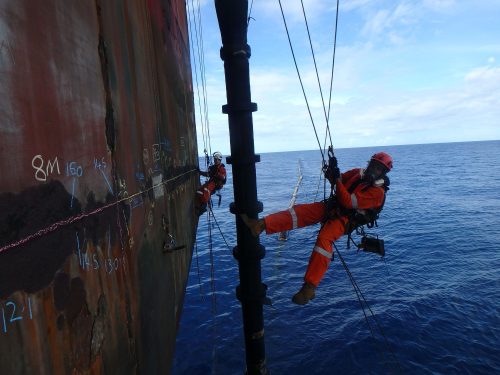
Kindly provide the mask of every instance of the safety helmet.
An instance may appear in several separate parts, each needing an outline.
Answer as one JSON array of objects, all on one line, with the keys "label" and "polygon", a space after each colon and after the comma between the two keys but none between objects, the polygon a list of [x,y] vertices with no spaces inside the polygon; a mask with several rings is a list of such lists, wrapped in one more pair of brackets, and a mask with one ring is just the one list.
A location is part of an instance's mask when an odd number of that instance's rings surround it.
[{"label": "safety helmet", "polygon": [[222,160],[223,158],[222,154],[218,151],[217,151],[213,153],[213,158],[215,159]]},{"label": "safety helmet", "polygon": [[374,160],[384,165],[388,170],[389,171],[392,169],[393,165],[393,161],[392,157],[388,154],[384,152],[381,152],[377,153],[372,156],[370,161]]}]

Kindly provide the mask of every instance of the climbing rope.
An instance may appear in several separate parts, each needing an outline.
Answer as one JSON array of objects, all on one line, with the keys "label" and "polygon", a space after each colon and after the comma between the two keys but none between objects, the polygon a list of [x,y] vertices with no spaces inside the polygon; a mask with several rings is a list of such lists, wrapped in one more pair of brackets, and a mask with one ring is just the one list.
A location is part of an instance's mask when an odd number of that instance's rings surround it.
[{"label": "climbing rope", "polygon": [[251,4],[249,10],[248,16],[247,19],[247,29],[249,24],[250,23],[250,19],[254,19],[251,16],[252,11],[253,7],[253,0],[251,2]]},{"label": "climbing rope", "polygon": [[207,222],[208,228],[209,246],[210,268],[210,283],[211,287],[212,305],[212,313],[215,315],[217,311],[216,288],[215,287],[215,270],[213,250],[212,229],[210,211],[207,211]]},{"label": "climbing rope", "polygon": [[317,200],[318,195],[321,182],[323,180],[324,183],[323,184],[324,190],[323,188],[324,194],[323,200],[324,199],[326,199],[326,179],[323,178],[323,166],[321,166],[318,181],[317,188],[316,193],[315,193],[313,202],[316,202]]},{"label": "climbing rope", "polygon": [[206,128],[208,139],[209,153],[212,154],[211,143],[210,131],[208,111],[208,105],[206,84],[205,63],[205,58],[203,38],[203,32],[201,18],[201,11],[200,0],[197,1],[198,9],[198,21],[200,33],[201,55],[201,62],[202,82],[204,105],[205,116]]},{"label": "climbing rope", "polygon": [[[338,22],[339,8],[339,0],[337,0],[336,7],[336,17],[335,24],[334,39],[334,43],[332,57],[332,67],[330,79],[330,85],[328,105],[327,120],[327,126],[328,124],[329,125],[331,105],[332,93],[333,84],[333,80],[335,64],[336,49],[337,37]],[[332,145],[332,140],[330,130],[328,125],[327,129],[328,133],[330,137],[330,145]],[[324,147],[326,150],[326,131],[325,134],[325,138]]]},{"label": "climbing rope", "polygon": [[[384,343],[386,348],[391,354],[398,366],[400,372],[403,373],[401,365],[398,358],[392,349],[392,348],[388,341],[384,331],[377,318],[363,294],[361,290],[354,277],[350,271],[339,250],[335,243],[333,243],[334,248],[347,274],[355,292],[359,303],[363,312],[365,320],[367,324],[370,331],[372,337],[376,343],[378,343],[373,329],[371,325],[366,312],[365,307],[366,306],[371,316],[375,322],[377,328],[383,338]],[[387,365],[388,361],[385,360],[385,351],[380,350],[384,359],[384,364]]]},{"label": "climbing rope", "polygon": [[213,218],[224,241],[229,251],[232,251],[231,248],[228,243],[223,233],[219,224],[211,207],[210,205],[209,210]]},{"label": "climbing rope", "polygon": [[200,290],[200,294],[202,301],[204,300],[203,295],[203,290],[202,286],[200,273],[199,258],[198,250],[197,241],[195,241],[195,251],[196,263],[197,269],[198,283]]},{"label": "climbing rope", "polygon": [[311,54],[313,61],[318,85],[322,103],[326,126],[325,127],[325,139],[323,147],[322,147],[318,137],[316,129],[302,80],[296,59],[287,24],[286,19],[282,5],[281,0],[279,0],[279,4],[289,44],[297,73],[301,86],[308,110],[309,114],[322,156],[324,165],[324,150],[326,150],[326,140],[329,136],[331,147],[333,144],[329,123],[330,117],[332,93],[334,68],[335,64],[336,47],[337,37],[339,5],[339,0],[337,0],[336,15],[334,38],[334,44],[332,58],[332,65],[330,81],[330,85],[328,105],[328,111],[327,111],[320,79],[314,50],[309,26],[303,0],[301,0],[301,4],[302,12],[307,32]]},{"label": "climbing rope", "polygon": [[214,368],[217,361],[217,346],[215,342],[217,338],[217,303],[215,281],[215,269],[213,249],[212,227],[210,211],[211,213],[211,209],[209,204],[209,210],[207,210],[207,220],[209,243],[210,269],[210,275],[211,297],[211,310],[213,322],[212,327],[212,339],[214,343],[212,347],[212,361]]},{"label": "climbing rope", "polygon": [[290,36],[285,16],[281,2],[281,0],[278,0],[286,32],[294,63],[304,97],[308,111],[311,122],[321,154],[324,165],[325,163],[325,159],[324,154],[318,135],[310,107],[302,80],[298,66]]},{"label": "climbing rope", "polygon": [[[190,43],[191,48],[192,52],[194,69],[195,74],[196,90],[198,99],[197,101],[200,118],[201,126],[202,138],[205,154],[207,151],[207,136],[205,133],[205,129],[202,109],[201,106],[201,101],[199,85],[198,76],[198,62],[195,58],[196,54],[194,48],[194,43]],[[198,40],[198,35],[196,23],[194,28],[192,25],[196,22],[192,19],[195,18],[193,5],[193,1],[191,1],[191,6],[189,6],[189,2],[187,2],[188,12],[189,18],[188,16],[190,26],[189,28],[190,40],[194,42],[193,34],[192,30],[195,29],[196,33],[196,40]]]},{"label": "climbing rope", "polygon": [[[200,4],[198,0],[197,5],[197,11],[195,11],[194,1],[187,2],[190,28],[189,26],[190,39],[193,41],[196,40],[196,53],[193,47],[195,43],[191,43],[197,95],[198,106],[202,136],[205,158],[206,167],[208,168],[210,161],[209,155],[212,155],[210,132],[210,126],[208,116],[208,106],[204,55],[203,34],[201,18]],[[195,38],[193,38],[193,28],[194,30]],[[200,87],[200,80],[201,82],[201,90]]]},{"label": "climbing rope", "polygon": [[[323,110],[325,116],[326,128],[327,132],[330,133],[328,123],[328,117],[324,100],[322,88],[320,80],[316,61],[314,49],[312,43],[312,41],[306,14],[303,2],[303,0],[301,0],[301,3],[302,11],[305,23],[308,36],[309,43],[314,64],[317,81],[321,98]],[[331,142],[331,134],[330,136],[330,144]]]},{"label": "climbing rope", "polygon": [[[330,143],[330,147],[333,151],[333,146],[332,137],[330,129],[330,117],[332,94],[333,80],[335,61],[337,36],[339,7],[339,0],[337,0],[334,38],[334,42],[332,58],[332,67],[331,71],[329,95],[328,106],[328,111],[327,111],[324,98],[323,91],[320,79],[309,26],[303,0],[301,2],[302,12],[307,32],[311,54],[313,61],[318,85],[325,119],[325,139],[322,147],[321,146],[310,108],[302,81],[292,44],[286,21],[286,19],[281,2],[281,0],[279,1],[280,8],[289,44],[297,73],[311,121],[322,157],[322,170],[319,174],[317,191],[315,197],[315,202],[318,193],[324,168],[326,168],[325,155],[327,148],[326,142],[329,137]],[[323,185],[323,199],[326,199],[326,179]]]}]

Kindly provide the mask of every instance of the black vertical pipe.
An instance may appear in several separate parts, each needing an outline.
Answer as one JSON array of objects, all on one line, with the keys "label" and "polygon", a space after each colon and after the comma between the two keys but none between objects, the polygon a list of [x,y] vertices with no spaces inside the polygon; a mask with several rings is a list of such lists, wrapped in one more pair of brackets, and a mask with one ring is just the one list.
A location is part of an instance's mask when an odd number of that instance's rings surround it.
[{"label": "black vertical pipe", "polygon": [[250,47],[247,43],[247,22],[248,0],[214,0],[222,39],[221,58],[224,62],[227,102],[221,110],[228,115],[231,149],[231,156],[227,158],[227,163],[232,164],[234,197],[236,201],[231,204],[231,212],[236,215],[237,245],[232,252],[239,264],[239,272],[240,284],[235,292],[242,305],[243,322],[245,341],[247,374],[267,374],[264,335],[263,304],[266,299],[266,287],[261,280],[261,260],[266,253],[258,238],[253,237],[238,215],[244,213],[255,219],[262,210],[262,204],[257,201],[256,174],[255,164],[260,159],[254,152],[252,112],[257,110],[256,104],[251,102],[249,70]]}]

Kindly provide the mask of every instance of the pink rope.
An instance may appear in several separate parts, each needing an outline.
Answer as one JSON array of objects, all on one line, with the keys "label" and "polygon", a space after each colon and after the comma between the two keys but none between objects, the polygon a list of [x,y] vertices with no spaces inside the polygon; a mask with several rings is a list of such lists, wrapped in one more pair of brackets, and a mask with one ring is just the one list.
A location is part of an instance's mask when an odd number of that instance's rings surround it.
[{"label": "pink rope", "polygon": [[80,214],[54,223],[47,227],[43,228],[32,234],[18,241],[11,243],[0,248],[0,254],[8,250],[22,245],[55,231],[61,227],[68,225],[81,220],[84,218],[97,214],[126,200],[129,200],[138,195],[149,191],[161,185],[176,179],[186,174],[187,174],[197,170],[195,169],[188,171],[183,173],[168,180],[166,180],[143,191],[134,194],[130,196],[114,202],[108,204],[89,212]]}]

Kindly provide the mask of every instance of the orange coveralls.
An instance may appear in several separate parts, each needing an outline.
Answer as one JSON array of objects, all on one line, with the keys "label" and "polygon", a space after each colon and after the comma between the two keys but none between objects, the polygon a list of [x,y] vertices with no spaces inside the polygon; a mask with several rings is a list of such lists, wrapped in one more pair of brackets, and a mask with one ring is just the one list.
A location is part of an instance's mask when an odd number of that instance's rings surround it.
[{"label": "orange coveralls", "polygon": [[[322,225],[312,252],[304,279],[308,283],[317,287],[324,275],[333,257],[333,250],[332,243],[343,235],[348,221],[348,216],[338,216],[329,219]],[[337,182],[336,187],[336,199],[339,206],[348,209],[357,209],[361,210],[380,207],[383,202],[385,192],[383,187],[373,186],[363,182],[358,185],[351,194],[348,190],[351,185],[362,177],[364,169],[353,169],[341,175],[341,183]],[[323,201],[314,203],[296,205],[289,209],[269,215],[264,218],[265,222],[266,233],[270,234],[316,224],[325,219],[326,213],[326,205]]]},{"label": "orange coveralls", "polygon": [[210,196],[214,193],[215,190],[221,189],[224,185],[226,181],[226,172],[224,164],[220,163],[217,167],[217,165],[213,165],[209,167],[207,174],[210,179],[197,190],[198,202],[201,205],[206,204],[210,200]]}]

